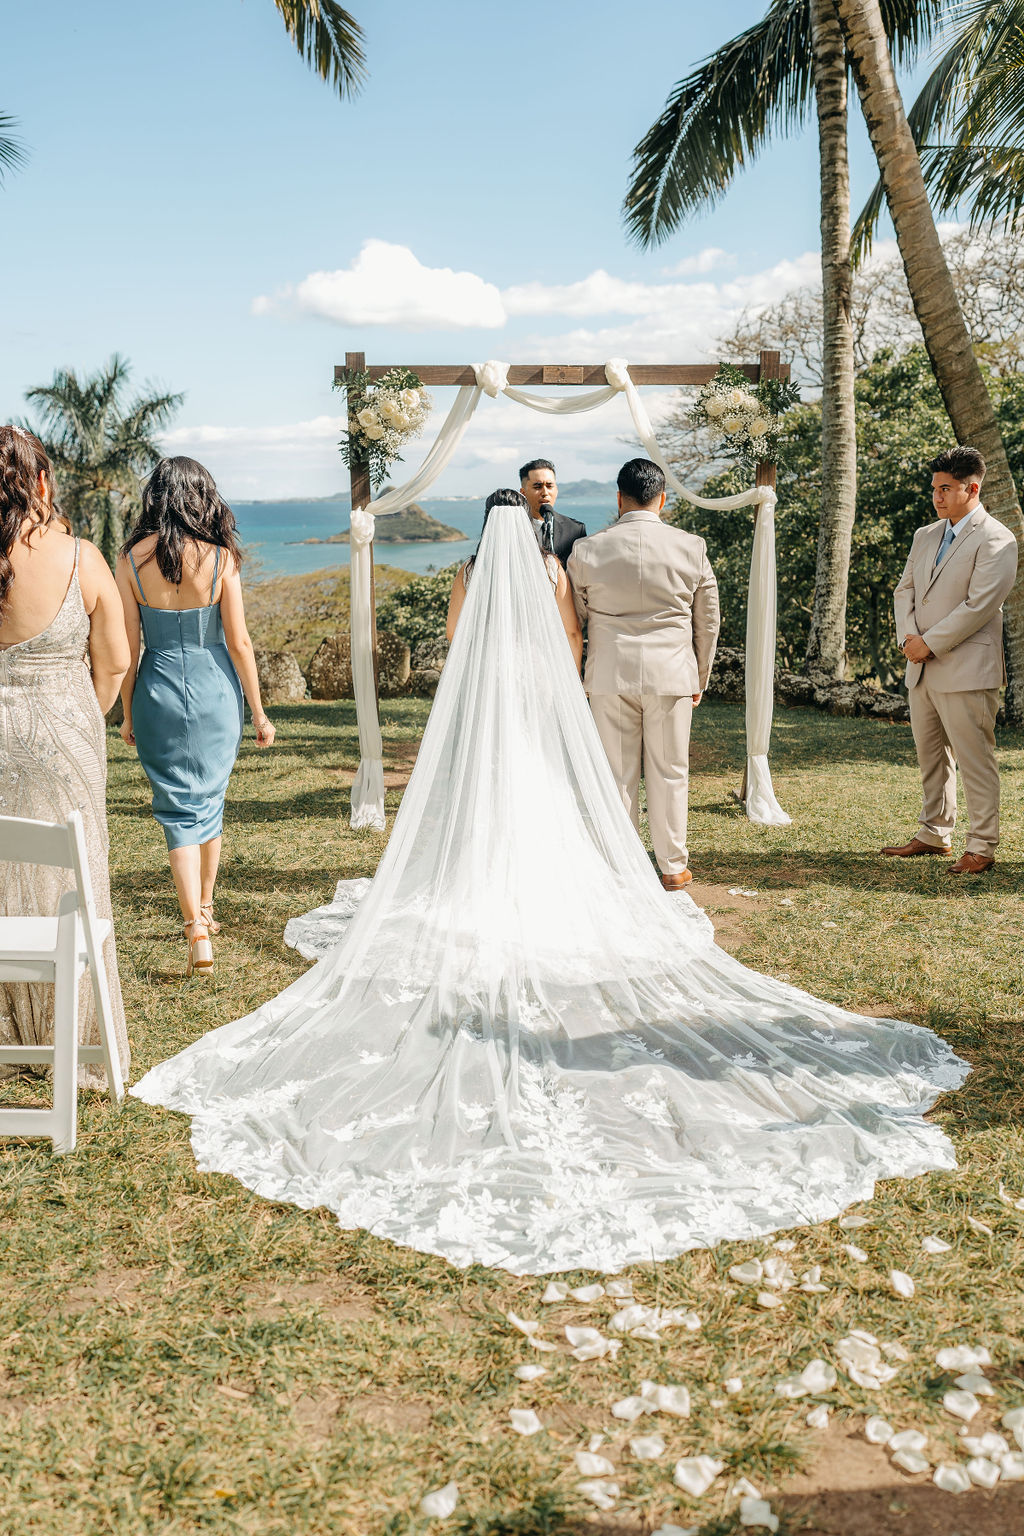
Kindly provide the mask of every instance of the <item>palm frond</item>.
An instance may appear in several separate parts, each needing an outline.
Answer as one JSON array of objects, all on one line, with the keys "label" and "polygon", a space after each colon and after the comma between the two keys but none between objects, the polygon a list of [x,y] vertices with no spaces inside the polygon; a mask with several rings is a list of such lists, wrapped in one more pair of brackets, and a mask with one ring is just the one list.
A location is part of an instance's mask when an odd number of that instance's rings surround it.
[{"label": "palm frond", "polygon": [[921,153],[922,164],[936,214],[950,213],[966,204],[969,208],[972,228],[994,223],[1008,229],[1017,224],[1024,213],[1024,148],[1012,145],[973,144],[924,148]]},{"label": "palm frond", "polygon": [[8,114],[0,112],[0,184],[5,174],[17,170],[26,162],[27,156],[23,146],[15,131],[18,125],[17,120]]},{"label": "palm frond", "polygon": [[367,75],[362,29],[351,14],[333,0],[273,0],[300,55],[322,80],[332,85],[342,99],[356,95]]}]

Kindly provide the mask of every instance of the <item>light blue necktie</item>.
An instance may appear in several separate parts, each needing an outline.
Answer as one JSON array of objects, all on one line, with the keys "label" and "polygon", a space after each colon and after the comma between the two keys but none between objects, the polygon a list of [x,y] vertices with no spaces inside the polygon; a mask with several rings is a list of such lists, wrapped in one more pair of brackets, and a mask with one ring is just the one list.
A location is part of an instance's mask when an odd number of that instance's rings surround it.
[{"label": "light blue necktie", "polygon": [[953,543],[956,535],[955,528],[952,522],[947,520],[947,526],[935,560],[936,567],[941,564]]}]

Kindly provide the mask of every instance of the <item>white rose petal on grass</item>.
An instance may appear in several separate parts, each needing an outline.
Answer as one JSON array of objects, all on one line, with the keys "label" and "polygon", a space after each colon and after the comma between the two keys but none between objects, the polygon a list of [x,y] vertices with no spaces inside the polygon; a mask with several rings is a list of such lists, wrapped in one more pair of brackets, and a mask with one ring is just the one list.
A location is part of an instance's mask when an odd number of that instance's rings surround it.
[{"label": "white rose petal on grass", "polygon": [[993,1228],[980,1220],[969,1214],[966,1219],[970,1227],[974,1230],[984,1235],[993,1235]]},{"label": "white rose petal on grass", "polygon": [[893,1464],[910,1474],[915,1475],[925,1472],[929,1469],[930,1464],[927,1458],[919,1452],[908,1449],[895,1452],[892,1458]]},{"label": "white rose petal on grass", "polygon": [[739,1394],[743,1389],[743,1382],[741,1378],[737,1377],[733,1377],[726,1379],[723,1383],[724,1389],[728,1395],[733,1396]]},{"label": "white rose petal on grass", "polygon": [[1008,1429],[1014,1436],[1020,1449],[1024,1452],[1024,1405],[1010,1410],[1001,1417],[1001,1427]]},{"label": "white rose petal on grass", "polygon": [[943,1405],[949,1413],[969,1423],[980,1409],[980,1403],[973,1393],[957,1389],[948,1391],[943,1396]]},{"label": "white rose petal on grass", "polygon": [[830,1420],[830,1415],[828,1406],[824,1404],[819,1404],[809,1411],[806,1417],[807,1426],[816,1429],[828,1429]]},{"label": "white rose petal on grass", "polygon": [[827,1292],[828,1288],[825,1284],[821,1283],[821,1265],[815,1265],[801,1275],[800,1290],[806,1293],[818,1294]]},{"label": "white rose petal on grass", "polygon": [[691,1411],[691,1400],[689,1390],[684,1385],[659,1385],[644,1382],[642,1386],[641,1393],[643,1399],[648,1406],[647,1411],[655,1411],[682,1418],[689,1418]]},{"label": "white rose petal on grass", "polygon": [[568,1284],[553,1281],[549,1283],[540,1299],[541,1303],[547,1304],[563,1302],[567,1299],[569,1292]]},{"label": "white rose petal on grass", "polygon": [[576,1485],[578,1493],[585,1499],[600,1509],[606,1511],[613,1509],[619,1496],[619,1488],[616,1483],[591,1480],[583,1480]]},{"label": "white rose petal on grass", "polygon": [[780,1307],[784,1305],[782,1298],[775,1293],[766,1291],[758,1292],[757,1299],[757,1304],[764,1309],[771,1309]]},{"label": "white rose petal on grass", "polygon": [[971,1480],[964,1467],[956,1464],[943,1463],[938,1466],[933,1475],[933,1483],[943,1491],[954,1494],[968,1491],[971,1486]]},{"label": "white rose petal on grass", "polygon": [[761,1261],[755,1258],[730,1268],[728,1272],[729,1278],[741,1284],[755,1284],[760,1282],[764,1273]]},{"label": "white rose petal on grass", "polygon": [[640,1460],[651,1460],[659,1457],[665,1453],[666,1443],[660,1435],[653,1434],[644,1436],[636,1436],[629,1441],[629,1447],[633,1455]]},{"label": "white rose petal on grass", "polygon": [[927,1445],[927,1437],[923,1432],[912,1429],[907,1429],[891,1436],[889,1442],[890,1451],[895,1452],[910,1450],[922,1453]]},{"label": "white rose petal on grass", "polygon": [[969,1371],[955,1378],[955,1386],[975,1395],[984,1396],[994,1395],[994,1389],[984,1374],[976,1371]]},{"label": "white rose petal on grass", "polygon": [[533,1335],[529,1335],[527,1340],[530,1345],[537,1350],[543,1352],[554,1352],[557,1347],[554,1343],[543,1340]]},{"label": "white rose petal on grass", "polygon": [[922,1249],[927,1253],[931,1255],[935,1255],[946,1252],[951,1251],[953,1245],[936,1236],[932,1235],[928,1235],[922,1238],[921,1245]]},{"label": "white rose petal on grass", "polygon": [[895,1432],[890,1424],[880,1416],[875,1415],[868,1418],[864,1427],[865,1436],[868,1441],[875,1444],[886,1445],[891,1441]]},{"label": "white rose petal on grass", "polygon": [[792,1252],[797,1246],[795,1240],[789,1239],[782,1239],[771,1244],[774,1250],[784,1254]]},{"label": "white rose petal on grass", "polygon": [[851,1244],[843,1244],[842,1251],[852,1260],[859,1263],[867,1262],[868,1256],[866,1251],[855,1245]]},{"label": "white rose petal on grass", "polygon": [[606,1436],[600,1433],[594,1433],[589,1438],[587,1448],[589,1452],[596,1453],[605,1442]]},{"label": "white rose petal on grass", "polygon": [[1009,1452],[1010,1447],[1004,1437],[993,1431],[989,1431],[980,1436],[973,1436],[965,1435],[960,1442],[962,1448],[970,1457],[988,1457],[997,1461]]},{"label": "white rose petal on grass", "polygon": [[905,1347],[897,1343],[881,1341],[880,1346],[881,1350],[888,1358],[895,1359],[905,1362],[909,1361],[911,1357]]},{"label": "white rose petal on grass", "polygon": [[878,1390],[897,1374],[896,1368],[884,1362],[876,1339],[860,1330],[853,1330],[850,1335],[839,1341],[836,1350],[840,1363],[846,1373],[854,1383],[868,1390]]},{"label": "white rose petal on grass", "polygon": [[1001,1474],[1003,1481],[1024,1481],[1024,1451],[1018,1450],[1016,1451],[1009,1451],[999,1459]]},{"label": "white rose petal on grass", "polygon": [[1001,1472],[1000,1465],[985,1457],[975,1457],[968,1461],[965,1468],[972,1482],[979,1486],[990,1489],[999,1481]]},{"label": "white rose petal on grass", "polygon": [[739,1520],[741,1525],[766,1529],[771,1532],[778,1532],[779,1519],[772,1511],[769,1502],[763,1499],[748,1496],[741,1499],[739,1510]]},{"label": "white rose petal on grass", "polygon": [[1024,1211],[1024,1198],[1019,1198],[1011,1194],[1001,1182],[998,1188],[999,1199],[1004,1203],[1018,1210]]},{"label": "white rose petal on grass", "polygon": [[843,1230],[855,1230],[870,1225],[870,1218],[862,1214],[856,1213],[852,1213],[841,1216],[838,1222],[839,1228]]},{"label": "white rose petal on grass", "polygon": [[907,1299],[913,1297],[916,1291],[916,1286],[912,1277],[907,1273],[897,1269],[890,1269],[889,1274],[889,1279],[892,1290],[901,1297]]},{"label": "white rose petal on grass", "polygon": [[526,1382],[531,1382],[547,1374],[546,1368],[539,1365],[522,1364],[516,1368],[514,1373],[517,1379]]},{"label": "white rose petal on grass", "polygon": [[599,1358],[609,1354],[614,1357],[621,1346],[621,1340],[608,1340],[596,1328],[567,1326],[564,1331],[566,1337],[572,1348],[571,1353],[577,1360],[582,1361]]},{"label": "white rose petal on grass", "polygon": [[609,1476],[615,1473],[615,1466],[607,1457],[587,1451],[577,1451],[574,1456],[577,1469],[581,1476],[588,1478]]},{"label": "white rose petal on grass", "polygon": [[702,1497],[725,1468],[725,1463],[710,1456],[700,1455],[681,1459],[675,1463],[673,1480],[676,1485],[692,1497]]},{"label": "white rose petal on grass", "polygon": [[633,1287],[631,1281],[613,1281],[607,1283],[605,1290],[610,1299],[633,1300]]},{"label": "white rose petal on grass", "polygon": [[941,1369],[949,1371],[966,1371],[984,1368],[992,1365],[991,1356],[987,1348],[959,1345],[940,1349],[936,1354],[935,1362]]},{"label": "white rose petal on grass", "polygon": [[458,1485],[454,1482],[450,1482],[442,1487],[427,1494],[421,1499],[419,1508],[422,1514],[431,1518],[448,1518],[454,1511],[458,1502]]},{"label": "white rose petal on grass", "polygon": [[505,1314],[508,1321],[512,1326],[528,1337],[532,1335],[538,1330],[540,1326],[539,1322],[520,1318],[517,1314],[510,1310]]},{"label": "white rose petal on grass", "polygon": [[648,1409],[648,1403],[638,1395],[631,1395],[614,1403],[611,1408],[611,1412],[614,1417],[629,1422],[633,1422],[644,1414]]},{"label": "white rose petal on grass", "polygon": [[603,1285],[594,1283],[588,1286],[577,1288],[569,1291],[569,1295],[579,1302],[589,1303],[597,1300],[606,1293]]},{"label": "white rose petal on grass", "polygon": [[509,1416],[511,1427],[518,1433],[525,1436],[530,1436],[541,1431],[543,1426],[537,1415],[533,1410],[525,1409],[509,1409]]}]

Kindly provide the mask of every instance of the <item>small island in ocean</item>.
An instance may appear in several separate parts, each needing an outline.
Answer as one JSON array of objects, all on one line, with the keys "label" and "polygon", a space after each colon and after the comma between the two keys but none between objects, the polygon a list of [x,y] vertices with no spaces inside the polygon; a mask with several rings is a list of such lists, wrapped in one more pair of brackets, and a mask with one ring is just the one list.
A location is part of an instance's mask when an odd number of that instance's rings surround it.
[{"label": "small island in ocean", "polygon": [[[466,540],[467,535],[458,529],[445,524],[434,518],[417,503],[412,502],[403,511],[381,517],[375,525],[374,543],[454,542]],[[322,537],[312,537],[296,542],[306,544],[347,544],[350,540],[349,530]]]}]

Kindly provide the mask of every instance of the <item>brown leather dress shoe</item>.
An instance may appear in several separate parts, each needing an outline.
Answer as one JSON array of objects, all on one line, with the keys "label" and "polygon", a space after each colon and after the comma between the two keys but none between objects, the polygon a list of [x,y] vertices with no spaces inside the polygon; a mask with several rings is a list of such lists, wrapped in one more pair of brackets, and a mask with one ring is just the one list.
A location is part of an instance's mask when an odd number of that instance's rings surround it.
[{"label": "brown leather dress shoe", "polygon": [[965,852],[958,861],[948,867],[947,873],[959,875],[964,874],[979,874],[993,867],[995,862],[994,858],[970,852]]},{"label": "brown leather dress shoe", "polygon": [[950,847],[937,846],[926,843],[915,837],[903,845],[889,845],[882,848],[881,853],[886,856],[903,857],[913,857],[925,855],[938,855],[949,856],[952,851]]},{"label": "brown leather dress shoe", "polygon": [[664,888],[668,891],[673,891],[681,889],[692,882],[693,877],[690,869],[685,869],[677,874],[661,874],[661,881]]}]

